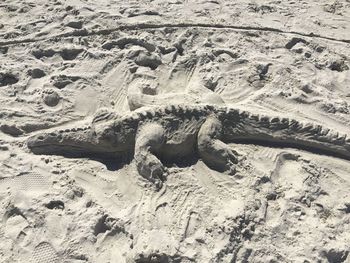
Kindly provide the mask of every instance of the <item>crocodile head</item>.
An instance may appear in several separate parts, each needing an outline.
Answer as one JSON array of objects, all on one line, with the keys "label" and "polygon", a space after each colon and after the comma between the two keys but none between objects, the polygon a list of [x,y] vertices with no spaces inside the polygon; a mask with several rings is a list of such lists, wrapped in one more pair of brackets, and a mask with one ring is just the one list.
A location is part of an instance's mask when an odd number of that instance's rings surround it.
[{"label": "crocodile head", "polygon": [[102,157],[112,157],[121,155],[121,153],[132,149],[133,137],[125,133],[125,131],[129,132],[131,130],[124,129],[119,125],[114,125],[114,122],[110,122],[97,125],[92,126],[94,127],[69,129],[47,133],[41,133],[33,136],[28,139],[27,144],[28,148],[35,154],[60,155],[71,157],[93,156]]},{"label": "crocodile head", "polygon": [[70,129],[62,130],[56,132],[44,133],[37,134],[29,138],[27,142],[27,146],[33,153],[38,154],[58,154],[62,155],[73,156],[81,154],[92,150],[95,151],[99,148],[94,144],[94,135],[90,128],[85,130]]}]

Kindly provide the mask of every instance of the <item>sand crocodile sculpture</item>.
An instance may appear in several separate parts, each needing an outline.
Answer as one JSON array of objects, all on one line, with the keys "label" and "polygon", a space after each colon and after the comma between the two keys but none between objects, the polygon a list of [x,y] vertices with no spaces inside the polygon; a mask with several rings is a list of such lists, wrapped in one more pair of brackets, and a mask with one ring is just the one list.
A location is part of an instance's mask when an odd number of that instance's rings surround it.
[{"label": "sand crocodile sculpture", "polygon": [[350,139],[346,134],[342,134],[320,125],[288,118],[274,117],[250,112],[225,106],[203,105],[169,105],[142,109],[122,115],[106,110],[100,110],[87,127],[80,127],[37,134],[30,137],[27,142],[27,146],[33,153],[38,154],[60,155],[76,157],[91,156],[105,157],[118,159],[127,156],[133,157],[139,174],[154,183],[159,187],[163,184],[165,169],[164,160],[175,160],[181,157],[185,158],[196,154],[209,167],[218,171],[234,173],[237,162],[237,153],[226,144],[231,142],[259,144],[303,149],[320,154],[326,154],[350,160]]}]

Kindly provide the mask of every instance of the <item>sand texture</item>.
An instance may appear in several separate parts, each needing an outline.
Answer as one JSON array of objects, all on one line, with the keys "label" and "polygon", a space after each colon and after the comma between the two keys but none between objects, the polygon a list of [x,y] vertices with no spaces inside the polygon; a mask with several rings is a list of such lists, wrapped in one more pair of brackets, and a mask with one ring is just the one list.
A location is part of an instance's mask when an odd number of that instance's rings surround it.
[{"label": "sand texture", "polygon": [[350,0],[327,1],[197,0],[110,1],[74,0],[1,0],[0,8],[0,263],[186,263],[247,262],[350,263]]}]

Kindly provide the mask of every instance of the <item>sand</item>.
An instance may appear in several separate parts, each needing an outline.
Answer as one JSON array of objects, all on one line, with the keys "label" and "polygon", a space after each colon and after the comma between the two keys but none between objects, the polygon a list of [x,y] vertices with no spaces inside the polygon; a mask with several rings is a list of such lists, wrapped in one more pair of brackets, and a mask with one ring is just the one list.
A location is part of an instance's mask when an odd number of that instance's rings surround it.
[{"label": "sand", "polygon": [[94,262],[182,262],[350,262],[350,160],[288,147],[234,143],[228,145],[240,155],[235,175],[210,169],[197,154],[187,161],[166,164],[167,175],[160,189],[139,174],[134,160],[111,162],[111,166],[90,158],[70,158],[59,155],[36,155],[27,148],[27,138],[44,131],[85,126],[101,108],[122,116],[131,112],[171,104],[207,104],[239,108],[252,112],[313,122],[350,136],[350,2],[346,0],[326,1],[224,1],[160,1],[93,1],[89,0],[59,1],[33,1],[3,0],[0,7],[0,262],[67,263]]}]

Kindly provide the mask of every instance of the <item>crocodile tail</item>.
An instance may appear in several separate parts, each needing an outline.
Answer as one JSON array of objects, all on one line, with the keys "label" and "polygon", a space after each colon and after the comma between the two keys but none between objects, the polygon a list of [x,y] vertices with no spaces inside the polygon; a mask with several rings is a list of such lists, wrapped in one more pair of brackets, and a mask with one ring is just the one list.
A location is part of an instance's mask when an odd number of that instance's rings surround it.
[{"label": "crocodile tail", "polygon": [[309,122],[302,122],[294,119],[275,117],[267,117],[266,115],[252,114],[245,111],[235,110],[229,110],[221,117],[224,125],[224,140],[231,142],[256,144],[274,147],[286,147],[303,149],[314,153],[330,155],[350,160],[350,139],[349,134],[341,133],[321,125]]}]

